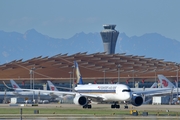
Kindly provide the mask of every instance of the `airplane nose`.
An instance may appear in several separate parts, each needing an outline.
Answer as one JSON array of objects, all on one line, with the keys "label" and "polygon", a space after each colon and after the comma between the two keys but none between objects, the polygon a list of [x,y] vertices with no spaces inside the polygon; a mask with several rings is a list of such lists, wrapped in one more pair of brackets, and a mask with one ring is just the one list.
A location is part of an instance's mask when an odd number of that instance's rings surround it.
[{"label": "airplane nose", "polygon": [[127,100],[131,100],[132,95],[130,94],[132,93],[128,93],[127,95],[127,92],[124,96],[125,99]]}]

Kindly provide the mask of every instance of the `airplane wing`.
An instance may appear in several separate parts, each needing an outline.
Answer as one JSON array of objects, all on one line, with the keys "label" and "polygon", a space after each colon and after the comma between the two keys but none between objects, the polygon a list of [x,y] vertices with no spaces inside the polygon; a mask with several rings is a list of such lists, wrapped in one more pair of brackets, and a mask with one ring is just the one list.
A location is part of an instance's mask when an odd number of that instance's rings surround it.
[{"label": "airplane wing", "polygon": [[102,95],[94,94],[83,93],[66,91],[56,91],[44,90],[30,89],[22,89],[20,90],[27,91],[31,91],[45,93],[49,93],[47,94],[54,96],[52,95],[56,95],[56,97],[59,93],[60,97],[62,95],[74,95],[74,96],[78,95],[82,95],[91,99],[92,98],[93,99],[102,100],[103,98],[103,96]]},{"label": "airplane wing", "polygon": [[142,95],[142,94],[147,96],[151,96],[164,95],[170,94],[172,90],[172,88],[161,88],[157,89],[153,90],[154,89],[150,90],[138,91],[133,92],[132,94]]}]

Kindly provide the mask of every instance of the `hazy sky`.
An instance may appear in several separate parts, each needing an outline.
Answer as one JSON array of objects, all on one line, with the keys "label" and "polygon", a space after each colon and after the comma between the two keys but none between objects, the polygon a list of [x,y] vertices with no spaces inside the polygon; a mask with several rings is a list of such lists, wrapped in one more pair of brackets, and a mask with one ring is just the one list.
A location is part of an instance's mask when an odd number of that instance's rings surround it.
[{"label": "hazy sky", "polygon": [[39,32],[48,36],[56,38],[70,38],[75,34],[81,32],[89,33],[90,32],[99,32],[103,29],[102,24],[117,24],[116,30],[120,32],[125,32],[129,37],[135,35],[139,36],[148,33],[158,33],[169,38],[180,40],[180,0],[0,0],[0,30],[3,30],[7,32],[18,31],[16,32],[24,33],[28,30],[34,28]]}]

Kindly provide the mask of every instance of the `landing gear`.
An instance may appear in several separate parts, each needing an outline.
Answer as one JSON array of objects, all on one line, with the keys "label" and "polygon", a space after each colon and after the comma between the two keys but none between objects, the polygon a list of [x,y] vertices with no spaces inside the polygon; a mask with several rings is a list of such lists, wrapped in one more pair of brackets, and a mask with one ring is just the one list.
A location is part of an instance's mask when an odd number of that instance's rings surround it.
[{"label": "landing gear", "polygon": [[92,107],[93,106],[86,104],[88,105],[84,105],[83,108],[84,108],[87,109],[85,108],[91,109]]},{"label": "landing gear", "polygon": [[124,109],[128,109],[128,106],[126,101],[124,101],[125,104]]},{"label": "landing gear", "polygon": [[128,105],[126,104],[124,107],[124,109],[128,109]]},{"label": "landing gear", "polygon": [[114,102],[111,106],[111,108],[115,109],[114,108],[120,109],[118,108],[120,108],[120,104],[119,106],[118,102]]}]

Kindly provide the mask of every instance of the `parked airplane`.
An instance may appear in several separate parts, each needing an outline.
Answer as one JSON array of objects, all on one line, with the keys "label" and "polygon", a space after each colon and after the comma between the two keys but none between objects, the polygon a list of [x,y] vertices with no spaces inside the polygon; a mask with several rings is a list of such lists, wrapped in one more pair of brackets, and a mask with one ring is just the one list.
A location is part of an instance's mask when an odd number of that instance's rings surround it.
[{"label": "parked airplane", "polygon": [[[172,94],[173,98],[171,98],[171,103],[175,103],[178,102],[179,103],[180,98],[179,91],[180,93],[180,89],[176,87],[179,85],[176,86],[171,82],[163,75],[158,75],[158,78],[160,82],[162,88],[173,88]],[[178,89],[178,93],[177,91]]]},{"label": "parked airplane", "polygon": [[[54,96],[56,99],[57,100],[61,102],[61,103],[65,101],[63,100],[68,100],[73,99],[74,96],[72,95],[65,95],[58,93],[59,94],[55,93],[51,93],[51,96]],[[55,92],[59,91],[56,87],[51,81],[47,81],[49,88],[51,91],[57,91]]]},{"label": "parked airplane", "polygon": [[160,82],[162,88],[176,88],[176,86],[172,83],[163,75],[158,75],[158,78]]},{"label": "parked airplane", "polygon": [[12,86],[12,87],[15,91],[14,92],[15,95],[19,97],[22,97],[28,100],[38,99],[43,100],[50,100],[48,101],[52,100],[52,98],[49,94],[49,93],[44,92],[40,91],[34,91],[36,92],[30,91],[25,91],[21,88],[19,86],[14,80],[10,80],[10,82]]}]

